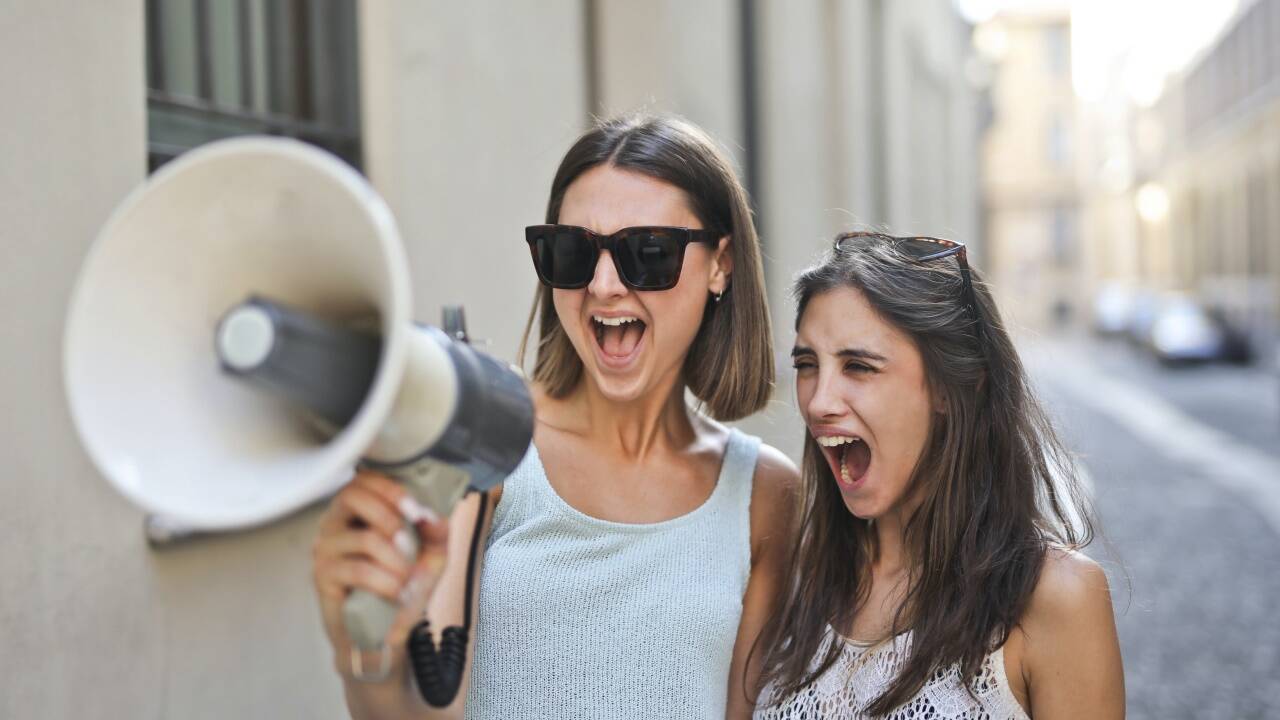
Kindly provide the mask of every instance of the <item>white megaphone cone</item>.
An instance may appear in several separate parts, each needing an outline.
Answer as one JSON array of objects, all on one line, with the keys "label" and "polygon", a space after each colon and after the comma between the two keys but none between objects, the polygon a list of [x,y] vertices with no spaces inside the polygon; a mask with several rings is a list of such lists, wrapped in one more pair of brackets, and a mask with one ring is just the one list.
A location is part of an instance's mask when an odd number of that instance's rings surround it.
[{"label": "white megaphone cone", "polygon": [[[195,530],[218,530],[254,525],[282,516],[328,495],[348,480],[358,459],[405,482],[420,501],[445,515],[468,487],[487,490],[512,471],[524,456],[532,437],[533,415],[529,393],[515,370],[467,347],[459,309],[452,312],[454,336],[411,322],[408,267],[391,212],[360,175],[328,153],[292,140],[243,137],[202,146],[165,166],[120,205],[91,248],[71,298],[64,343],[64,379],[73,421],[89,454],[108,481],[136,505]],[[353,593],[344,609],[349,634],[359,650],[377,649],[396,610],[369,593]]]},{"label": "white megaphone cone", "polygon": [[[296,142],[262,138],[223,141],[194,150],[161,169],[117,209],[90,250],[71,299],[64,346],[64,374],[72,418],[91,457],[110,483],[139,506],[205,530],[254,525],[284,515],[332,492],[350,478],[351,463],[370,446],[392,406],[404,371],[411,324],[408,267],[391,212],[359,175],[333,157]],[[214,352],[215,330],[226,311],[256,292],[334,320],[375,318],[383,347],[374,383],[356,418],[333,438],[322,440],[286,399],[265,393],[224,373]]]}]

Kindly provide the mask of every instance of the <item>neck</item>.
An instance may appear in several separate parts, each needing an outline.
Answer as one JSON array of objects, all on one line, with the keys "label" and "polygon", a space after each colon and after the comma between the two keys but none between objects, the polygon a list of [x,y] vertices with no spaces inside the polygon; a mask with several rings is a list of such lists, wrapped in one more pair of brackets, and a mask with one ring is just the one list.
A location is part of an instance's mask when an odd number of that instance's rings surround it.
[{"label": "neck", "polygon": [[655,448],[685,447],[693,440],[694,432],[690,414],[684,399],[685,386],[675,375],[634,400],[621,402],[605,397],[592,378],[586,376],[575,391],[567,398],[569,407],[576,417],[573,425],[594,442],[612,449],[628,460],[642,460],[651,454]]},{"label": "neck", "polygon": [[916,561],[911,558],[906,545],[905,530],[908,519],[921,504],[921,499],[918,493],[909,499],[905,499],[880,517],[876,518],[872,526],[877,538],[878,552],[872,564],[872,569],[876,574],[895,575],[910,568]]}]

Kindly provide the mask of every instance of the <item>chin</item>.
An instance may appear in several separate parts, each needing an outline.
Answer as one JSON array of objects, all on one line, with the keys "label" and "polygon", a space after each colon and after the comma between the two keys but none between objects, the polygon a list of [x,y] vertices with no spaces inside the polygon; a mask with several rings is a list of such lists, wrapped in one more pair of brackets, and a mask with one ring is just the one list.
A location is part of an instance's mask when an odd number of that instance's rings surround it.
[{"label": "chin", "polygon": [[847,510],[856,517],[863,520],[874,520],[884,515],[885,511],[884,508],[876,504],[865,501],[860,501],[845,497],[844,502]]},{"label": "chin", "polygon": [[882,498],[869,487],[864,486],[857,491],[847,491],[841,488],[841,496],[847,510],[853,515],[863,520],[874,520],[885,515],[890,510],[889,503],[884,502]]},{"label": "chin", "polygon": [[644,396],[647,385],[645,372],[640,372],[624,377],[613,376],[602,373],[597,368],[593,368],[588,371],[599,393],[610,401],[623,404],[638,400]]}]

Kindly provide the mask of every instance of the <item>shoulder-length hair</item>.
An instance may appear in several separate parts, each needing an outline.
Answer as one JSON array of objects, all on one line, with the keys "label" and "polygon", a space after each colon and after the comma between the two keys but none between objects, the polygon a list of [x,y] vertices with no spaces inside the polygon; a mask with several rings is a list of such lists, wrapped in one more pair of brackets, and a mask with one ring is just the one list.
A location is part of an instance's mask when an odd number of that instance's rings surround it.
[{"label": "shoulder-length hair", "polygon": [[[688,121],[670,116],[633,115],[599,122],[576,141],[563,159],[553,181],[546,213],[546,223],[557,224],[564,195],[572,182],[589,169],[606,164],[664,181],[682,190],[703,227],[729,237],[728,251],[732,260],[731,284],[720,302],[707,303],[699,330],[683,363],[683,378],[687,387],[714,419],[735,420],[757,411],[767,403],[773,389],[775,374],[771,327],[765,292],[759,242],[746,195],[728,159],[708,134]],[[548,289],[539,285],[518,353],[522,363],[536,315],[539,321],[537,352],[532,377],[553,397],[564,397],[580,383],[584,367],[561,324]]]},{"label": "shoulder-length hair", "polygon": [[[797,329],[812,298],[845,286],[858,290],[881,317],[908,335],[922,357],[928,392],[937,408],[906,492],[923,500],[905,524],[905,550],[909,559],[906,599],[893,619],[891,636],[910,631],[911,650],[892,684],[865,709],[873,716],[883,715],[911,700],[936,671],[957,665],[970,688],[986,656],[1004,644],[1026,608],[1050,547],[1078,548],[1090,543],[1094,527],[1073,464],[1029,386],[1026,373],[979,271],[971,271],[973,308],[969,306],[956,258],[916,261],[898,251],[895,238],[872,233],[842,244],[797,277],[792,291],[798,305]],[[842,643],[832,643],[823,657],[814,660],[828,627],[846,629],[867,600],[871,564],[878,554],[874,525],[849,514],[816,441],[806,433],[802,468],[800,518],[783,598],[758,643],[764,654],[762,683],[773,682],[777,702],[805,688],[836,662]]]}]

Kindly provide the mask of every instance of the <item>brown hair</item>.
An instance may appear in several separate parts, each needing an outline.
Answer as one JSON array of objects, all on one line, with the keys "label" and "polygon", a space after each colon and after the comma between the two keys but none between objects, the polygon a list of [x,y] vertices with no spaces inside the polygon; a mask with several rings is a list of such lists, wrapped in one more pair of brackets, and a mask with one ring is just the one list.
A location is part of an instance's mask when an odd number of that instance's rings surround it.
[{"label": "brown hair", "polygon": [[[731,285],[720,302],[707,304],[699,331],[689,349],[683,367],[683,381],[712,417],[721,420],[736,420],[763,408],[772,392],[775,375],[770,318],[765,295],[759,242],[745,193],[725,155],[705,132],[687,121],[671,116],[636,115],[601,121],[576,141],[563,159],[553,181],[545,221],[557,224],[563,197],[572,182],[589,169],[605,164],[636,172],[674,185],[686,194],[691,209],[705,228],[730,237],[728,248],[732,262]],[[522,364],[536,315],[539,320],[539,336],[532,378],[554,397],[564,397],[582,380],[583,364],[560,324],[549,289],[539,285],[520,346],[519,357]]]},{"label": "brown hair", "polygon": [[[833,250],[796,279],[792,292],[798,304],[797,329],[810,299],[843,286],[858,289],[881,317],[907,334],[922,356],[929,394],[946,411],[933,416],[925,446],[906,491],[924,498],[905,525],[905,550],[910,558],[906,598],[893,619],[892,635],[911,630],[911,650],[894,682],[866,710],[881,716],[911,700],[935,671],[958,664],[967,687],[972,684],[986,655],[1003,645],[1027,606],[1049,547],[1082,547],[1091,541],[1094,527],[1071,460],[1030,389],[1025,372],[989,291],[976,270],[971,273],[976,314],[966,303],[962,277],[954,257],[920,262],[901,254],[894,238],[874,233]],[[828,626],[846,629],[867,600],[870,565],[878,551],[874,526],[848,512],[816,441],[806,432],[802,472],[801,518],[779,612],[769,621],[758,643],[764,652],[764,682],[774,682],[779,701],[805,688],[836,662],[841,646],[834,642],[816,665],[812,665]]]}]

